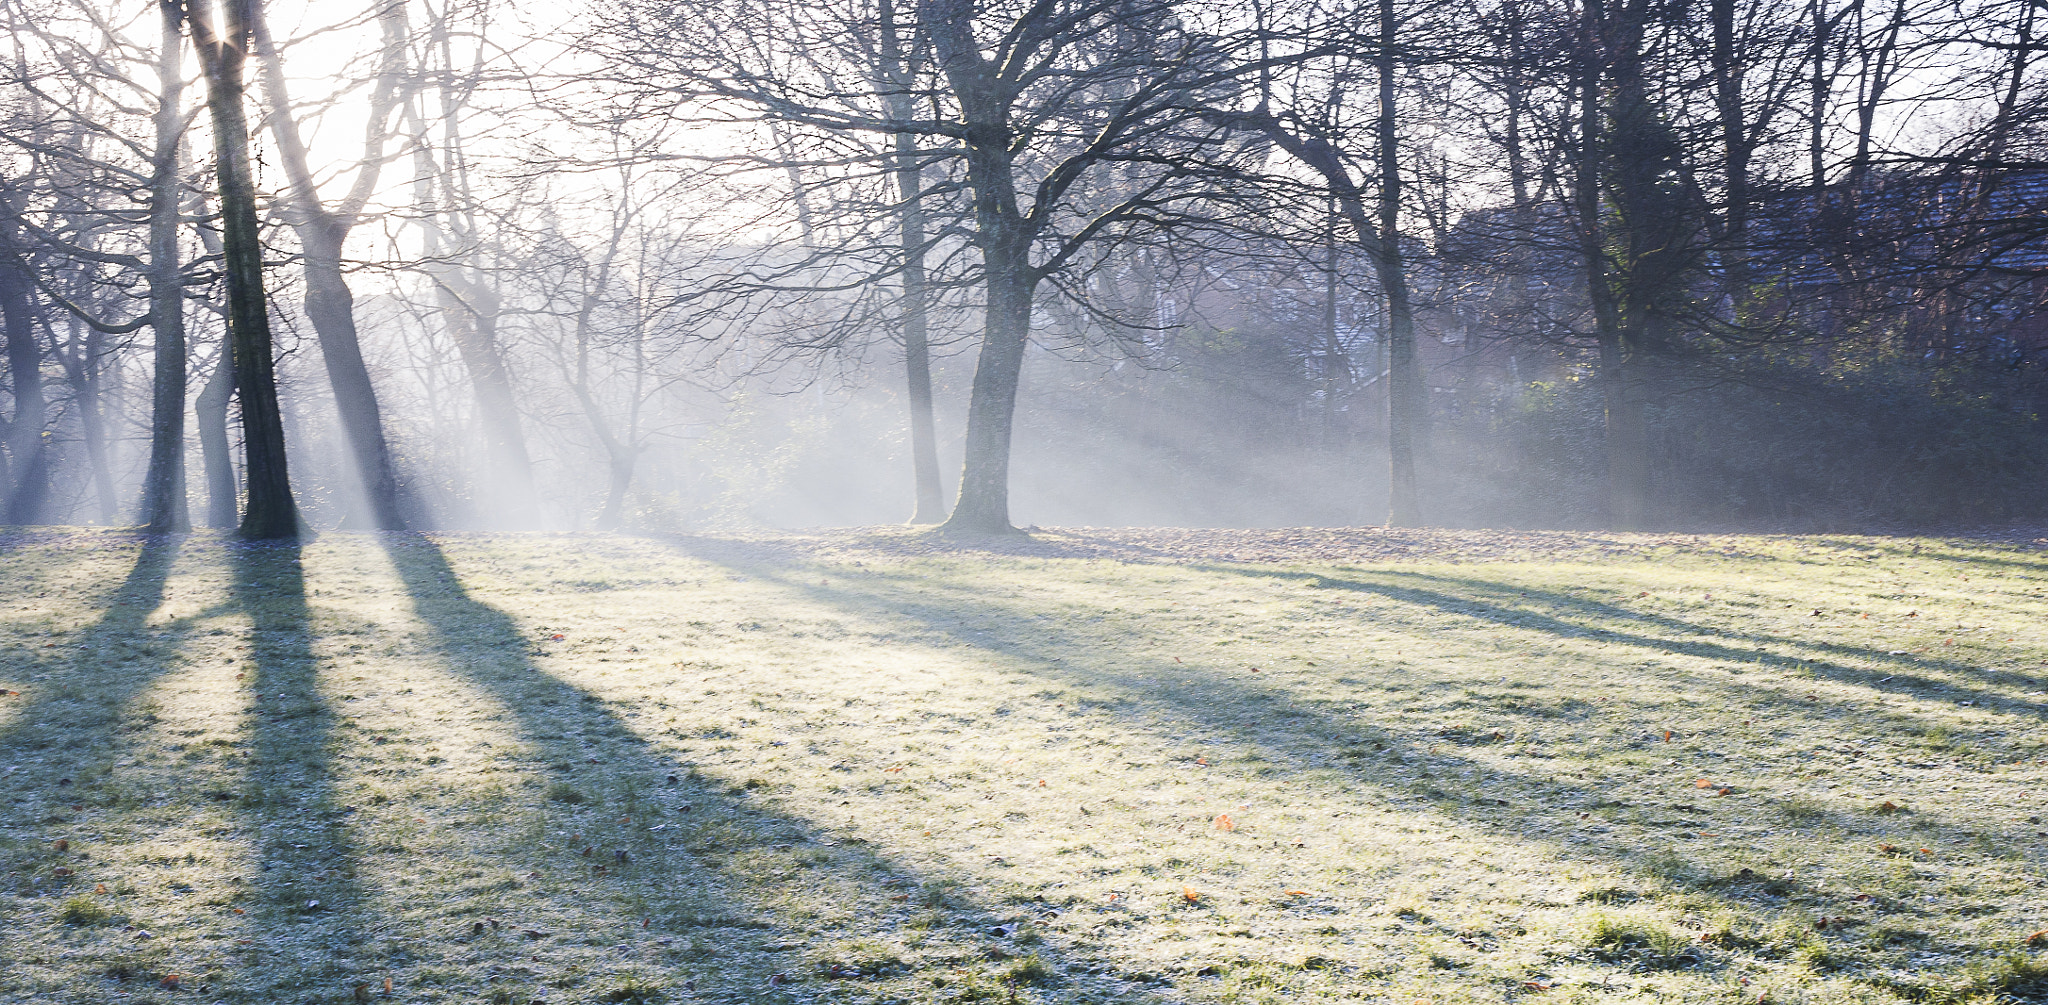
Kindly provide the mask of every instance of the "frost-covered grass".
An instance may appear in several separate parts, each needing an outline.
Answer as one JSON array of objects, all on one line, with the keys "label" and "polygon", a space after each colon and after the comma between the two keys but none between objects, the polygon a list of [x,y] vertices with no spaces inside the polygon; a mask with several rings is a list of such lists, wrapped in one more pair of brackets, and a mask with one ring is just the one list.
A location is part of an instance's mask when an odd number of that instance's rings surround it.
[{"label": "frost-covered grass", "polygon": [[1190,545],[1077,558],[1115,533],[1046,533],[1044,546],[940,549],[910,531],[734,538],[326,535],[300,549],[77,530],[0,535],[0,690],[0,783],[0,1002],[344,1002],[479,1002],[1856,1001],[2048,1000],[2048,884],[2048,550],[1984,542],[1832,537],[1574,537],[1438,534],[1397,562],[1267,544],[1264,563],[1206,560]]}]

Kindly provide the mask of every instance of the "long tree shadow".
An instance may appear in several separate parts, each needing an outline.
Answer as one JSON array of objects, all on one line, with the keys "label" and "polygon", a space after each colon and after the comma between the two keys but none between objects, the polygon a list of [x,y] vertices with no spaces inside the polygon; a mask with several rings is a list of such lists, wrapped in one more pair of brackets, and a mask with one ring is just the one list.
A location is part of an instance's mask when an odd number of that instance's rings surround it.
[{"label": "long tree shadow", "polygon": [[[288,994],[325,1002],[355,986],[367,993],[377,961],[367,942],[373,927],[357,877],[361,855],[350,835],[349,812],[335,797],[336,715],[320,692],[319,670],[299,542],[230,542],[232,598],[249,619],[248,654],[253,665],[247,686],[255,692],[248,709],[250,754],[238,808],[261,836],[253,849],[259,857],[253,882],[266,946],[245,949],[233,984],[251,985],[273,1002]],[[312,953],[286,947],[313,947]]]},{"label": "long tree shadow", "polygon": [[[441,549],[423,536],[390,534],[381,540],[416,612],[452,673],[485,691],[517,718],[517,732],[551,767],[550,792],[605,795],[605,805],[658,813],[670,805],[663,827],[682,832],[682,840],[652,834],[644,823],[613,828],[593,819],[582,833],[600,850],[619,844],[631,854],[603,862],[610,878],[638,878],[642,889],[652,888],[648,922],[677,938],[712,947],[713,976],[741,1001],[808,1001],[808,993],[780,987],[818,975],[788,972],[791,962],[774,954],[795,941],[887,934],[908,918],[902,889],[938,889],[955,877],[926,875],[870,848],[857,835],[826,831],[811,820],[762,805],[749,785],[721,784],[649,741],[594,695],[549,673],[533,661],[534,644],[511,616],[468,595]],[[801,893],[773,892],[761,870],[743,865],[767,853],[832,876],[839,930],[804,931],[799,916],[816,913]],[[1058,968],[1089,971],[1098,988],[1149,1001],[1147,974],[1125,980],[1112,962],[1041,950]],[[962,943],[980,946],[982,958],[996,960],[1015,953],[987,933],[995,914],[988,907],[960,904],[955,918]],[[619,893],[621,909],[632,897]]]},{"label": "long tree shadow", "polygon": [[[1913,672],[1928,669],[2023,687],[2038,687],[2048,683],[2044,678],[1949,660],[1916,659],[1869,647],[1791,639],[1764,633],[1727,631],[1671,617],[1512,584],[1395,570],[1377,573],[1395,581],[1390,583],[1312,573],[1233,566],[1202,566],[1203,571],[1303,582],[1322,588],[1371,594],[1507,627],[1560,637],[1587,639],[1735,663],[1754,663],[1759,659],[1758,646],[1779,646],[1796,651],[1862,659],[1887,666],[1881,677],[1871,670],[1810,655],[1793,657],[1764,656],[1773,663],[1795,663],[1832,681],[1923,698],[1931,694],[1996,702],[2000,709],[2048,718],[2048,703],[2022,700],[2009,694],[1981,690]],[[1651,626],[1692,637],[1672,638],[1597,628],[1508,603],[1505,598],[1518,595],[1577,611],[1588,619]]]},{"label": "long tree shadow", "polygon": [[[119,782],[111,776],[122,715],[160,675],[170,652],[197,616],[152,633],[147,619],[164,601],[167,580],[183,543],[175,536],[144,537],[135,561],[123,581],[100,598],[106,609],[98,620],[48,649],[22,649],[0,655],[30,676],[29,690],[21,697],[0,699],[18,703],[11,721],[0,732],[0,758],[11,766],[4,785],[15,794],[13,813],[28,821],[68,820],[76,812],[92,813],[119,800]],[[27,882],[57,892],[69,884],[40,868]]]},{"label": "long tree shadow", "polygon": [[[768,551],[749,559],[746,544],[724,541],[686,552],[850,612],[909,620],[957,643],[1012,658],[1018,671],[1049,680],[1122,692],[1172,719],[1155,727],[1194,742],[1250,743],[1291,771],[1337,768],[1393,797],[1418,800],[1431,812],[1499,840],[1544,846],[1556,857],[1643,876],[1680,877],[1701,894],[1727,901],[1783,907],[1786,895],[1823,905],[1831,896],[1782,878],[1714,875],[1681,853],[1686,836],[1704,824],[1672,813],[1663,804],[1634,806],[1617,800],[1599,778],[1576,783],[1557,777],[1557,768],[1536,762],[1521,770],[1454,752],[1473,738],[1407,736],[1350,718],[1334,707],[1305,706],[1281,687],[1216,674],[1155,654],[1118,656],[1114,670],[1103,660],[1093,668],[1079,668],[1069,654],[1097,650],[1104,641],[1081,628],[1048,622],[1023,634],[999,634],[1020,612],[999,600],[907,576],[890,588],[874,589],[874,581],[891,575],[867,569],[865,586],[854,577],[834,576],[830,587],[792,571],[787,556]],[[1573,832],[1577,811],[1601,806],[1622,807],[1640,817],[1638,835]],[[1390,597],[1420,604],[1449,599],[1440,596]],[[1194,674],[1204,675],[1195,687],[1182,679]],[[1124,709],[1119,722],[1132,722]]]}]

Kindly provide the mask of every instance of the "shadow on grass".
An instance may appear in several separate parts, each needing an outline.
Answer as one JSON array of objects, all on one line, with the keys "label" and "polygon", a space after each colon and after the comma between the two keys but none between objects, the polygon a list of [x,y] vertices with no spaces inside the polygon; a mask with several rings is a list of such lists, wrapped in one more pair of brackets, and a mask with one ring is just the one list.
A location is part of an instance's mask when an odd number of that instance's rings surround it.
[{"label": "shadow on grass", "polygon": [[[91,599],[105,610],[95,622],[46,647],[0,656],[15,660],[28,680],[24,696],[0,700],[23,703],[0,734],[0,761],[20,770],[4,775],[4,785],[14,796],[11,814],[40,832],[53,825],[88,823],[157,797],[157,793],[135,791],[130,781],[115,774],[115,762],[125,746],[124,734],[156,721],[152,713],[137,714],[136,703],[167,671],[176,652],[199,624],[230,609],[222,605],[151,628],[149,619],[164,603],[170,574],[187,542],[183,536],[120,536],[139,543],[135,561],[120,584]],[[43,898],[92,890],[103,874],[79,865],[77,877],[60,877],[54,870],[78,865],[70,854],[51,854],[46,847],[33,854],[34,867],[16,889]],[[30,919],[0,915],[0,930],[30,931]],[[63,544],[63,534],[37,535]]]},{"label": "shadow on grass", "polygon": [[[1077,667],[1070,654],[1098,652],[1103,640],[1055,621],[1005,636],[1001,629],[1020,615],[1002,601],[942,583],[868,569],[866,582],[834,575],[829,587],[790,567],[780,552],[749,555],[747,545],[728,540],[670,539],[680,550],[855,614],[911,621],[954,642],[1015,659],[1017,671],[1066,684],[1113,688],[1168,719],[1156,727],[1196,743],[1251,743],[1289,770],[1336,769],[1384,793],[1391,802],[1429,811],[1498,840],[1545,846],[1548,854],[1637,876],[1669,879],[1716,898],[1785,910],[1785,896],[1826,904],[1829,897],[1790,879],[1749,874],[1717,875],[1681,850],[1710,822],[1685,818],[1695,791],[1678,780],[1664,803],[1636,805],[1612,802],[1599,779],[1573,782],[1555,776],[1566,769],[1530,760],[1520,770],[1458,754],[1455,747],[1487,742],[1470,736],[1406,737],[1349,718],[1336,708],[1305,706],[1281,688],[1173,662],[1170,655],[1118,653],[1112,670],[1104,660],[1094,668]],[[1624,807],[1635,818],[1621,821],[1642,828],[1634,835],[1576,831],[1579,810]],[[1387,588],[1385,596],[1403,603],[1471,607],[1471,601],[1413,588]],[[1541,619],[1522,628],[1591,637],[1593,633],[1554,619]],[[1807,810],[1811,822],[1852,823]],[[1138,721],[1127,707],[1118,714],[1123,729]],[[1262,570],[1224,568],[1223,572],[1262,575]],[[1671,644],[1639,640],[1665,650]]]},{"label": "shadow on grass", "polygon": [[372,984],[367,972],[376,965],[366,944],[370,923],[356,879],[360,853],[351,840],[346,811],[335,799],[333,757],[338,743],[335,715],[321,694],[299,542],[230,542],[231,597],[250,620],[248,654],[253,666],[247,686],[256,692],[248,708],[250,751],[239,808],[259,837],[254,850],[260,859],[250,880],[259,898],[256,920],[267,942],[288,939],[320,945],[318,969],[305,967],[304,957],[255,946],[242,951],[238,974],[229,975],[229,986],[254,984],[262,995],[311,994],[336,999]]},{"label": "shadow on grass", "polygon": [[[142,537],[137,557],[122,583],[109,591],[100,602],[107,608],[100,618],[63,641],[48,643],[44,649],[18,650],[8,658],[34,679],[23,697],[7,700],[22,702],[10,727],[0,731],[0,750],[42,751],[82,729],[110,735],[124,708],[163,672],[165,652],[158,652],[153,642],[175,643],[202,615],[181,619],[149,639],[148,617],[163,604],[169,573],[181,549],[182,539],[171,536]],[[118,656],[134,658],[140,650],[146,664],[111,673],[107,664]],[[58,715],[60,704],[83,701],[97,707],[87,711],[71,708]]]},{"label": "shadow on grass", "polygon": [[[1320,588],[1373,594],[1402,603],[1430,608],[1506,627],[1564,638],[1587,638],[1655,651],[1746,664],[1762,659],[1776,666],[1794,662],[1827,679],[1880,691],[1924,697],[1966,698],[2011,712],[2048,718],[2048,703],[2025,700],[1923,675],[1918,671],[1929,670],[2018,687],[2048,687],[2048,678],[1991,669],[1951,660],[1923,660],[1862,646],[1797,640],[1764,633],[1726,631],[1667,616],[1513,584],[1397,570],[1376,572],[1390,582],[1376,582],[1362,578],[1338,578],[1316,573],[1228,566],[1197,566],[1203,571],[1301,582]],[[1507,603],[1510,596],[1564,607],[1589,619],[1654,627],[1692,638],[1667,638],[1593,627]],[[1756,647],[1769,645],[1836,658],[1856,658],[1885,666],[1874,670],[1813,656],[1761,655]]]},{"label": "shadow on grass", "polygon": [[[661,813],[663,802],[686,801],[687,812],[666,811],[664,826],[680,833],[680,844],[652,835],[644,824],[607,832],[588,830],[608,870],[597,884],[634,883],[646,894],[614,889],[613,900],[626,921],[642,916],[679,938],[706,945],[718,972],[747,988],[743,1001],[806,1001],[815,992],[779,989],[782,984],[817,982],[819,975],[773,948],[807,940],[889,935],[903,922],[890,891],[934,887],[952,878],[924,876],[867,848],[858,837],[824,831],[812,820],[766,808],[745,787],[724,787],[652,744],[595,696],[552,675],[532,661],[533,642],[506,613],[467,595],[441,549],[423,536],[387,535],[382,542],[418,616],[453,674],[488,693],[517,718],[516,732],[551,766],[550,795],[605,791],[605,804]],[[970,905],[956,914],[957,934],[984,959],[1001,959],[1022,950],[1006,949],[983,934],[993,915]],[[772,889],[792,863],[831,888],[836,918],[817,914],[819,897]],[[1051,963],[1088,966],[1099,986],[1144,999],[1142,986],[1125,984],[1110,966],[1040,947]],[[536,880],[541,889],[576,889],[591,881],[583,875]],[[630,846],[630,862],[604,861],[607,835]],[[579,870],[592,870],[589,860],[571,859]],[[790,857],[799,845],[806,846],[801,860]]]}]

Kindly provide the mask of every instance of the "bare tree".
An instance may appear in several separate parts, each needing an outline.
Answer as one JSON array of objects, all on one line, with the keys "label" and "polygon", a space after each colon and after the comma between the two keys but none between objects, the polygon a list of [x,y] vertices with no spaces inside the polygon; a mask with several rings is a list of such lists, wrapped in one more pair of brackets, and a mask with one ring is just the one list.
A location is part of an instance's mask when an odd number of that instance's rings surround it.
[{"label": "bare tree", "polygon": [[272,339],[263,282],[263,264],[254,185],[249,162],[249,135],[244,104],[244,69],[253,39],[256,0],[222,0],[220,21],[215,25],[208,0],[187,0],[187,22],[207,80],[222,217],[223,265],[228,297],[228,325],[243,431],[246,496],[239,533],[251,539],[293,538],[299,534],[299,517],[289,480],[282,414],[278,402]]},{"label": "bare tree", "polygon": [[261,2],[250,5],[252,33],[269,107],[268,119],[288,179],[293,226],[299,238],[305,281],[305,311],[317,334],[339,413],[370,510],[370,525],[380,529],[403,529],[408,525],[401,500],[402,489],[389,446],[376,391],[364,358],[354,317],[353,298],[343,274],[343,247],[376,189],[382,170],[393,116],[400,103],[409,33],[404,0],[381,0],[376,15],[383,41],[370,88],[363,146],[349,191],[331,208],[322,203],[287,85],[282,53],[271,34]]}]

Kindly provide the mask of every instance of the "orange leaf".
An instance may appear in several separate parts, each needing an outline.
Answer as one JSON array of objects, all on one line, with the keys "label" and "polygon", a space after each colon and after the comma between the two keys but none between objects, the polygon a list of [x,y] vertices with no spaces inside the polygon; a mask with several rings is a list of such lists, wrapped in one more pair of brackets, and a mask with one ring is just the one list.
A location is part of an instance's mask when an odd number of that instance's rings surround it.
[{"label": "orange leaf", "polygon": [[1196,760],[1198,764],[1203,766],[1207,766],[1209,762],[1207,761],[1206,757],[1198,757]]},{"label": "orange leaf", "polygon": [[1219,814],[1214,821],[1214,825],[1216,829],[1224,831],[1234,831],[1236,828],[1236,824],[1232,818],[1227,814]]},{"label": "orange leaf", "polygon": [[1674,735],[1672,731],[1667,729],[1668,730],[1663,731],[1663,742],[1669,743]]},{"label": "orange leaf", "polygon": [[97,894],[104,894],[108,892],[107,889],[103,883],[99,884],[96,884],[94,892]]},{"label": "orange leaf", "polygon": [[1695,787],[1701,789],[1707,789],[1715,787],[1714,783],[1708,779],[1704,778],[1699,778],[1694,783]]},{"label": "orange leaf", "polygon": [[1037,787],[1047,787],[1047,780],[1043,779],[1039,779],[1036,783]]},{"label": "orange leaf", "polygon": [[2035,947],[2048,945],[2048,929],[2044,929],[2033,933],[2026,937],[2024,941],[2024,945]]},{"label": "orange leaf", "polygon": [[1201,894],[1193,888],[1185,885],[1182,892],[1183,899],[1189,904],[1195,904],[1199,902]]},{"label": "orange leaf", "polygon": [[1288,890],[1284,892],[1290,896],[1311,896],[1310,892],[1305,890]]}]

